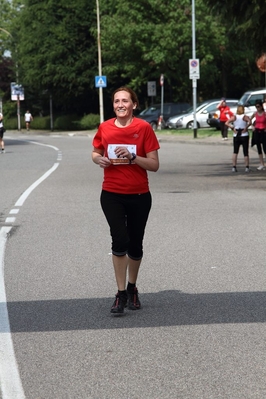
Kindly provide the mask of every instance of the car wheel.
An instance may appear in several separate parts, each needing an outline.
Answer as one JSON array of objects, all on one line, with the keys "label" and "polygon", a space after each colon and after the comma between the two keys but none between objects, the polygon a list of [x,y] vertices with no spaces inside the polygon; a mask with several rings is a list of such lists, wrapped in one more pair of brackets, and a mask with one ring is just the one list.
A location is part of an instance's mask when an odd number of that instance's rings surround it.
[{"label": "car wheel", "polygon": [[150,124],[153,130],[155,131],[157,128],[157,124],[155,122],[151,122]]},{"label": "car wheel", "polygon": [[[193,129],[194,127],[194,121],[192,120],[193,121],[188,122],[186,126],[187,129]],[[200,126],[198,122],[197,123],[197,128],[201,127]]]}]

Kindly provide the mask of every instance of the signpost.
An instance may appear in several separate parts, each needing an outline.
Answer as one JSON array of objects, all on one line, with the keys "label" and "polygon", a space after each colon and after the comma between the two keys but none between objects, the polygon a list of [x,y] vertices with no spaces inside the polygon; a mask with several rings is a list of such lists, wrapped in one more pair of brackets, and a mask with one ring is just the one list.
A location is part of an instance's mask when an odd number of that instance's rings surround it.
[{"label": "signpost", "polygon": [[194,126],[194,138],[197,138],[197,125],[196,115],[197,93],[197,79],[199,79],[200,78],[199,73],[199,61],[196,57],[196,43],[195,22],[195,0],[192,0],[192,59],[189,60],[189,65],[190,79],[192,79],[193,98],[193,102]]},{"label": "signpost", "polygon": [[107,87],[107,80],[106,76],[95,76],[95,87],[99,88],[102,87]]},{"label": "signpost", "polygon": [[13,101],[17,101],[17,109],[18,127],[19,132],[21,129],[20,110],[20,101],[23,101],[25,98],[24,94],[24,90],[23,86],[16,83],[17,82],[12,82],[11,85],[11,100]]},{"label": "signpost", "polygon": [[164,95],[164,76],[162,73],[160,76],[161,95],[161,114],[159,118],[158,127],[158,129],[161,129],[162,125],[163,115],[163,111]]}]

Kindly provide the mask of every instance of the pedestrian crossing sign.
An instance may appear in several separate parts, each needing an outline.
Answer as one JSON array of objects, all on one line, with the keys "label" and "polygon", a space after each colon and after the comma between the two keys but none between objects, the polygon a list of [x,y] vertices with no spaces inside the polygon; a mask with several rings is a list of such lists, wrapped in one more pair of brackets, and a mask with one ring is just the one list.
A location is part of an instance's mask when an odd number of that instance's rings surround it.
[{"label": "pedestrian crossing sign", "polygon": [[95,76],[95,87],[106,87],[107,85],[107,81],[106,76]]}]

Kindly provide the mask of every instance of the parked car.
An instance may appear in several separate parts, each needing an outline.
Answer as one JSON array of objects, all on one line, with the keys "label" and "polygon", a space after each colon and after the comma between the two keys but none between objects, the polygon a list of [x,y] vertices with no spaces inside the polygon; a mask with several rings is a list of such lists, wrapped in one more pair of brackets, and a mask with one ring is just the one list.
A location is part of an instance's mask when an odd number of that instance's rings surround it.
[{"label": "parked car", "polygon": [[[219,110],[216,109],[214,112],[210,112],[208,117],[207,122],[209,126],[218,129],[216,130],[220,130],[220,120],[219,118],[220,114]],[[228,99],[227,98],[226,103],[230,108],[233,113],[236,113],[237,106],[239,102],[238,100],[234,99]]]},{"label": "parked car", "polygon": [[257,100],[261,100],[263,103],[266,96],[266,88],[258,88],[260,89],[256,89],[250,90],[248,91],[243,94],[239,101],[239,104],[245,106],[245,113],[249,116],[251,116],[256,110],[255,104]]},{"label": "parked car", "polygon": [[[196,109],[196,114],[197,128],[205,127],[209,127],[207,120],[209,116],[209,113],[213,113],[217,111],[217,106],[220,102],[222,100],[218,99],[211,99],[213,100],[208,100],[199,105]],[[176,122],[176,128],[185,128],[192,129],[194,126],[194,113],[193,108],[190,112],[180,116],[179,117]],[[233,100],[230,99],[226,102],[233,101],[237,106],[238,100]]]},{"label": "parked car", "polygon": [[[151,125],[155,131],[158,127],[159,118],[161,114],[161,104],[154,104],[142,111],[137,117],[142,119],[146,121]],[[166,127],[165,121],[170,117],[177,114],[181,114],[186,111],[190,108],[190,104],[186,103],[164,103],[163,106],[163,113],[162,128]]]}]

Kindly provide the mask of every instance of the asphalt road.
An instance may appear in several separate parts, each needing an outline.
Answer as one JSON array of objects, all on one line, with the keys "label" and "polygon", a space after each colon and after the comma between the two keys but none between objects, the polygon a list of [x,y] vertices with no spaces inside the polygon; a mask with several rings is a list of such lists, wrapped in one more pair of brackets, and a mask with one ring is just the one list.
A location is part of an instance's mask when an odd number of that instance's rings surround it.
[{"label": "asphalt road", "polygon": [[238,174],[231,173],[232,144],[214,140],[173,139],[165,136],[160,141],[160,170],[149,174],[153,205],[146,231],[143,262],[138,283],[143,309],[139,311],[127,311],[123,317],[114,317],[109,313],[116,290],[111,262],[109,231],[99,204],[102,170],[90,161],[91,136],[47,135],[31,135],[6,133],[6,153],[0,156],[1,189],[0,202],[0,231],[3,243],[4,229],[9,229],[2,264],[9,322],[5,318],[5,299],[2,291],[0,310],[0,380],[3,399],[264,399],[266,395],[266,330],[265,257],[266,171],[257,172],[258,158],[255,150],[251,150],[251,174],[244,174],[243,156],[240,152]]}]

